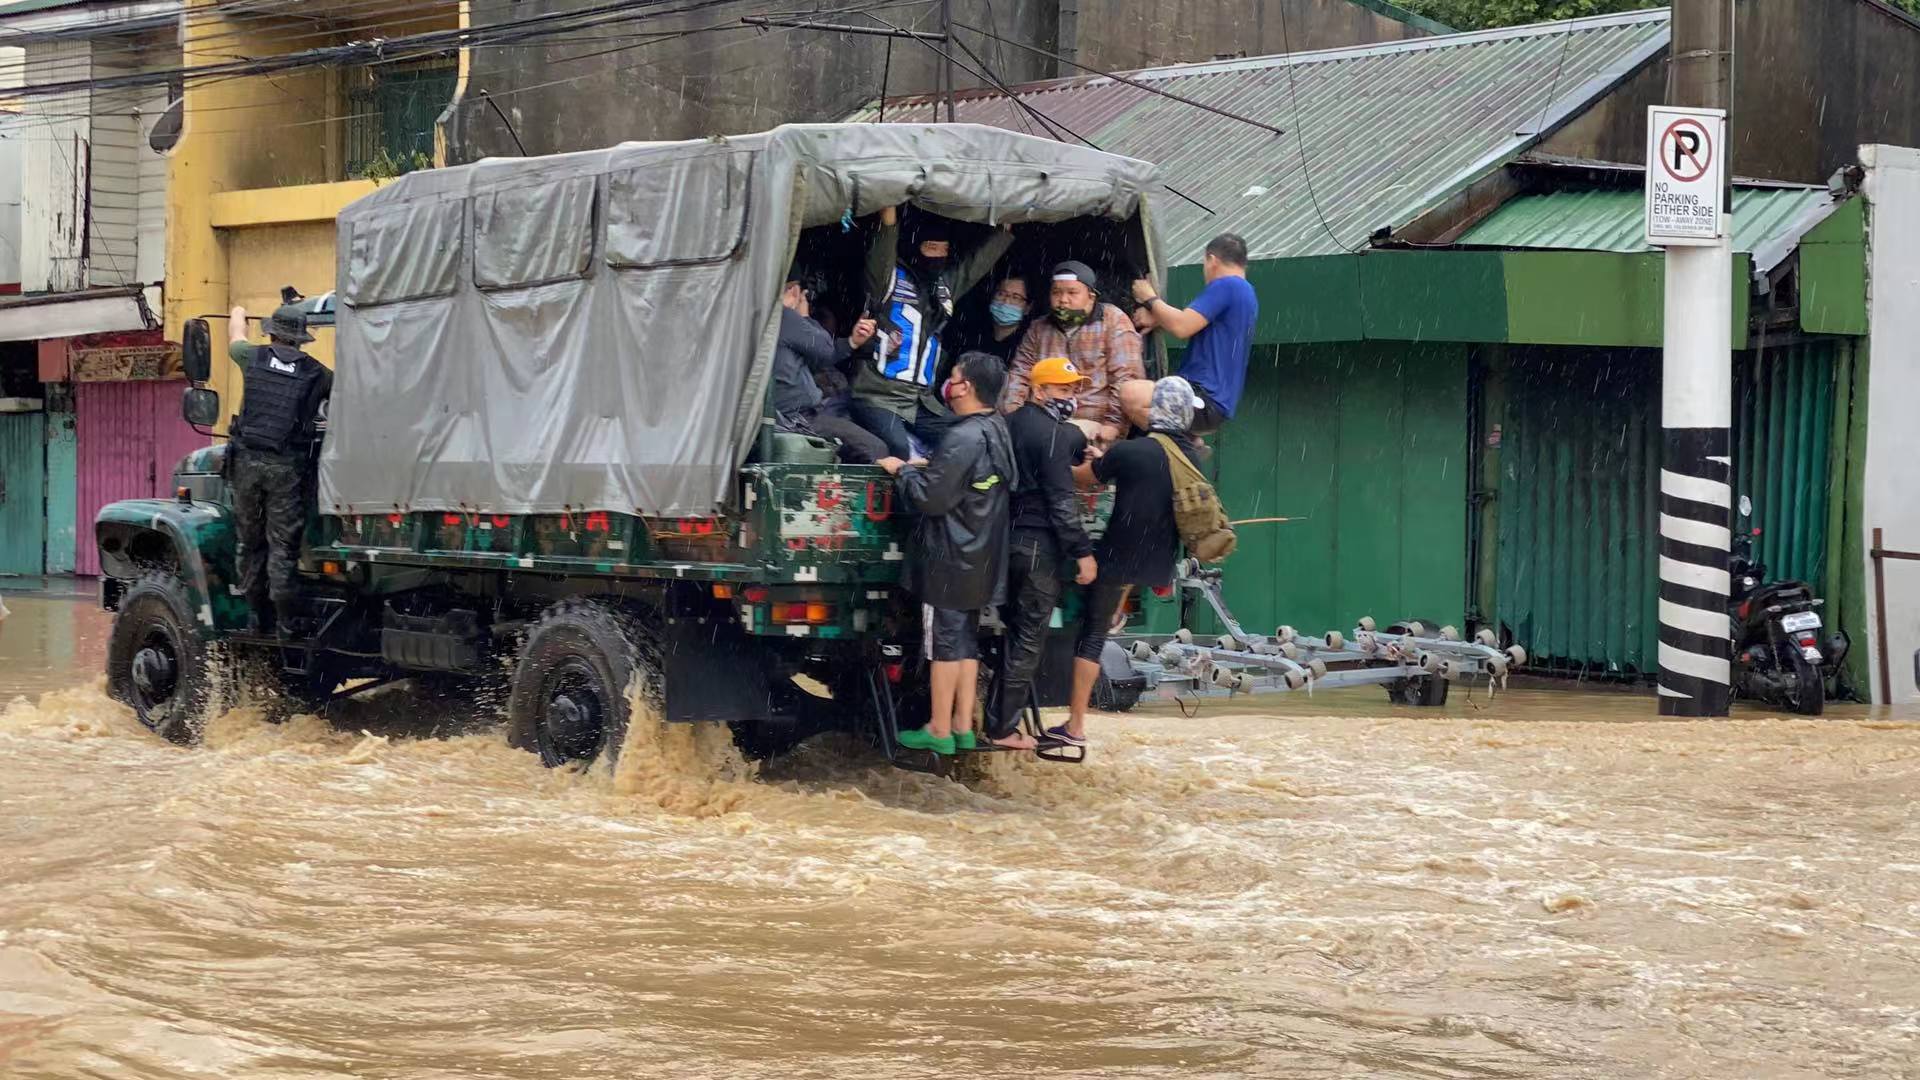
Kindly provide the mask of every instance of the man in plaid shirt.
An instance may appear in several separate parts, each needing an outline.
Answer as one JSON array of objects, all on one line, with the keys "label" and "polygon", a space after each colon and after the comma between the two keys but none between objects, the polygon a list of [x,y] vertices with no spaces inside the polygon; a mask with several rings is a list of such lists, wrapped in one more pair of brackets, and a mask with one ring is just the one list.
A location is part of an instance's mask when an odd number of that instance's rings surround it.
[{"label": "man in plaid shirt", "polygon": [[1051,273],[1050,314],[1029,326],[1010,368],[1007,394],[1002,406],[1008,413],[1026,403],[1029,391],[1028,374],[1040,359],[1065,356],[1090,383],[1080,395],[1072,420],[1092,441],[1111,442],[1124,436],[1128,426],[1119,402],[1118,387],[1126,381],[1145,378],[1142,339],[1129,317],[1115,306],[1100,301],[1096,274],[1084,263],[1069,260],[1056,265]]}]

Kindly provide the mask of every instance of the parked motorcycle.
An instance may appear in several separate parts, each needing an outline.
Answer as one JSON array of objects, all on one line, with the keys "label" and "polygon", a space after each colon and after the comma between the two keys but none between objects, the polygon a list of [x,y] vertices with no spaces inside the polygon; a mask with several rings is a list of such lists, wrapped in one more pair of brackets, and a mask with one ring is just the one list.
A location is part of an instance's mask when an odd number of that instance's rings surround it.
[{"label": "parked motorcycle", "polygon": [[[1752,560],[1753,541],[1761,532],[1760,528],[1742,529],[1735,538],[1730,562],[1731,578],[1730,612],[1733,638],[1733,691],[1738,697],[1780,706],[1808,716],[1822,715],[1826,699],[1828,681],[1838,669],[1851,643],[1844,631],[1837,628],[1823,643],[1819,638],[1824,600],[1815,596],[1811,587],[1800,581],[1766,581],[1766,565]],[[1750,499],[1742,494],[1738,504],[1743,525],[1753,512]]]}]

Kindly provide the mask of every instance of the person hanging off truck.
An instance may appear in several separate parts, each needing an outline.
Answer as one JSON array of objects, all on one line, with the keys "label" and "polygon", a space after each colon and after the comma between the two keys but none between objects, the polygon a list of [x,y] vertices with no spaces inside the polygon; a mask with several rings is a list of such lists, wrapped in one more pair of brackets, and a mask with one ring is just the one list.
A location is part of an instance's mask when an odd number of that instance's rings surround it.
[{"label": "person hanging off truck", "polygon": [[916,463],[889,456],[877,462],[895,477],[899,496],[918,516],[904,584],[922,603],[922,646],[930,667],[931,712],[925,727],[899,730],[899,745],[945,756],[978,748],[973,726],[978,681],[980,616],[985,607],[999,603],[1006,591],[1010,495],[1019,475],[1007,426],[996,410],[1005,384],[1005,368],[998,358],[983,352],[966,352],[959,357],[941,391],[955,418],[928,462]]},{"label": "person hanging off truck", "polygon": [[1232,233],[1223,233],[1206,244],[1202,264],[1205,287],[1189,308],[1176,308],[1162,299],[1151,281],[1143,278],[1132,282],[1133,297],[1139,306],[1134,324],[1144,332],[1154,328],[1190,343],[1185,360],[1178,374],[1189,381],[1199,398],[1191,433],[1199,436],[1215,433],[1232,417],[1244,386],[1254,327],[1258,317],[1258,297],[1246,278],[1248,251],[1244,239]]},{"label": "person hanging off truck", "polygon": [[902,459],[914,458],[914,439],[929,449],[939,444],[942,435],[955,418],[933,393],[942,360],[940,336],[954,312],[955,300],[970,291],[1004,255],[1014,240],[1010,229],[1000,229],[957,262],[953,261],[951,227],[945,219],[926,213],[915,213],[910,234],[902,245],[900,211],[891,205],[880,210],[880,223],[869,244],[866,272],[868,309],[880,322],[881,345],[874,350],[872,362],[859,365],[852,383],[851,418],[885,442],[892,456]]},{"label": "person hanging off truck", "polygon": [[269,344],[257,346],[247,340],[245,307],[235,305],[230,314],[229,356],[243,373],[244,396],[240,413],[230,426],[231,483],[240,587],[251,610],[250,629],[262,633],[296,630],[299,597],[297,567],[306,514],[304,494],[309,461],[333,383],[332,371],[299,347],[314,340],[307,327],[307,316],[296,303],[287,302],[262,322]]}]

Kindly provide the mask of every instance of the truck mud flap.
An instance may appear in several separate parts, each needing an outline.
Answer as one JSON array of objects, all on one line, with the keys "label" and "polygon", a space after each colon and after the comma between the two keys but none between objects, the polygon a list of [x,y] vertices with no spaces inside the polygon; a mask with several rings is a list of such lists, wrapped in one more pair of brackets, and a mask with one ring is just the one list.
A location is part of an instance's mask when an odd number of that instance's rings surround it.
[{"label": "truck mud flap", "polygon": [[679,619],[670,623],[661,643],[666,721],[674,722],[722,721],[732,723],[767,723],[771,718],[768,683],[762,655],[753,642],[727,624]]}]

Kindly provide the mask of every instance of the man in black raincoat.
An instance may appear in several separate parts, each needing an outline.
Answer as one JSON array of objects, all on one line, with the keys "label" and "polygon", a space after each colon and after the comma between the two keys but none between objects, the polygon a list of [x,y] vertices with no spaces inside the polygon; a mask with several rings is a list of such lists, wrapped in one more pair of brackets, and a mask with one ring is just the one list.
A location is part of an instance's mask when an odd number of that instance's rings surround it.
[{"label": "man in black raincoat", "polygon": [[978,628],[982,609],[1002,599],[1008,557],[1010,493],[1018,478],[1010,436],[997,407],[1006,379],[1005,365],[991,354],[971,352],[960,355],[941,391],[956,418],[929,462],[915,464],[889,456],[878,463],[896,476],[897,492],[918,517],[905,584],[922,599],[923,647],[930,663],[931,711],[927,726],[899,732],[900,745],[947,755],[978,746],[972,727],[978,675]]}]

